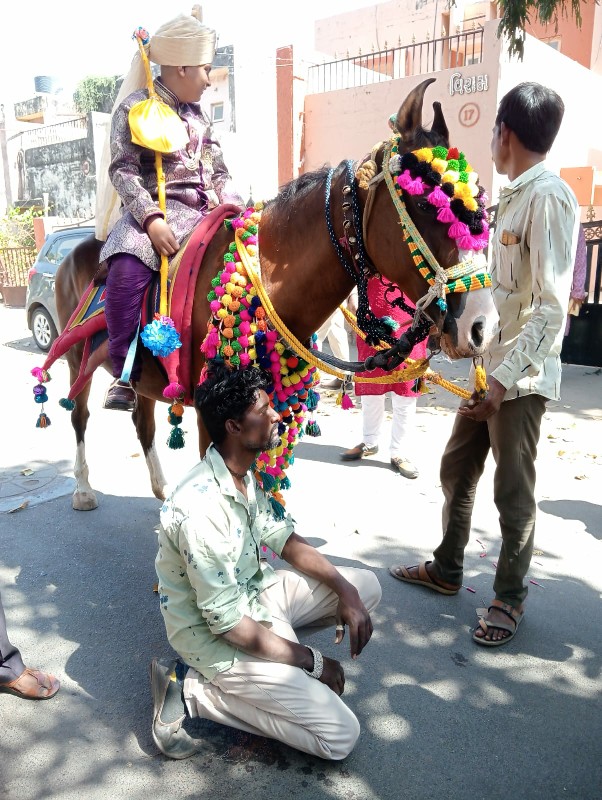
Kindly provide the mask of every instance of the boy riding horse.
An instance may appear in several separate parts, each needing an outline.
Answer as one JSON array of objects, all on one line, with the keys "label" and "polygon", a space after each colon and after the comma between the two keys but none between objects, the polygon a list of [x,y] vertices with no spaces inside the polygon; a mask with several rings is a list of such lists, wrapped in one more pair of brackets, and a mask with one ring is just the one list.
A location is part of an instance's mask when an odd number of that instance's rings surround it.
[{"label": "boy riding horse", "polygon": [[[154,90],[159,100],[175,113],[185,128],[188,141],[183,148],[163,154],[163,169],[165,177],[166,213],[158,205],[158,185],[154,151],[135,142],[135,107],[150,96],[144,88],[144,71],[141,56],[137,54],[116,101],[112,119],[108,176],[101,173],[97,213],[97,238],[106,241],[99,257],[109,265],[106,286],[106,318],[114,380],[106,395],[104,408],[132,411],[135,406],[136,394],[133,386],[140,376],[139,358],[134,360],[130,378],[124,368],[129,347],[137,333],[144,294],[160,266],[161,255],[172,257],[202,218],[218,204],[230,203],[243,207],[243,200],[233,186],[219,145],[215,139],[209,121],[199,105],[200,96],[210,85],[210,70],[215,51],[216,33],[199,22],[200,9],[195,5],[192,16],[181,14],[160,27],[145,47],[149,60],[161,66],[160,77],[154,81]],[[111,214],[121,199],[122,214],[111,228]]]}]

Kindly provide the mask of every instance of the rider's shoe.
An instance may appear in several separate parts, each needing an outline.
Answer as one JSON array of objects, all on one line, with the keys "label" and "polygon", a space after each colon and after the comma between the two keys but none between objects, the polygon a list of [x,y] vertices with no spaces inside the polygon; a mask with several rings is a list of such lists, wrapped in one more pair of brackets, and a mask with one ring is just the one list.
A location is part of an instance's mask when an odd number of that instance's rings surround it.
[{"label": "rider's shoe", "polygon": [[344,452],[340,456],[343,461],[352,461],[378,454],[378,445],[368,445],[364,443],[360,443],[359,445]]},{"label": "rider's shoe", "polygon": [[408,479],[416,479],[419,475],[418,469],[407,459],[400,457],[391,457],[391,466],[404,477]]},{"label": "rider's shoe", "polygon": [[103,405],[103,409],[122,410],[130,412],[135,411],[136,403],[136,393],[130,382],[125,383],[117,379],[111,385],[107,391]]}]

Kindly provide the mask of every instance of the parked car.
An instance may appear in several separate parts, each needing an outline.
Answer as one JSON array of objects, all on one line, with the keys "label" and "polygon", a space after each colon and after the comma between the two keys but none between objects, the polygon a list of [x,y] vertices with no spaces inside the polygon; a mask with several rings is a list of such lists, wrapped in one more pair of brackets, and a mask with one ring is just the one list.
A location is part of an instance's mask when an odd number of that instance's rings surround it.
[{"label": "parked car", "polygon": [[49,350],[58,334],[59,323],[55,299],[55,278],[58,267],[64,258],[85,238],[94,232],[94,228],[89,226],[59,230],[48,234],[42,247],[28,274],[28,284],[25,307],[28,325],[38,348],[45,352]]}]

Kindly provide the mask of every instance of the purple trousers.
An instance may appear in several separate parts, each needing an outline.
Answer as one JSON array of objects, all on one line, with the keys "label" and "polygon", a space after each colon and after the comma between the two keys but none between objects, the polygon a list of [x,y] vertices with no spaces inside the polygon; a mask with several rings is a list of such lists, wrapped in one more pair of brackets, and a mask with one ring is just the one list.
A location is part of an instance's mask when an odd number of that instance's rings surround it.
[{"label": "purple trousers", "polygon": [[[115,379],[121,376],[128,350],[139,324],[144,293],[152,280],[154,271],[133,255],[126,253],[120,253],[108,258],[108,274],[106,282],[106,301],[105,312],[109,337],[109,352],[113,367],[112,372]],[[130,378],[134,381],[139,380],[141,371],[140,355],[136,355]]]}]

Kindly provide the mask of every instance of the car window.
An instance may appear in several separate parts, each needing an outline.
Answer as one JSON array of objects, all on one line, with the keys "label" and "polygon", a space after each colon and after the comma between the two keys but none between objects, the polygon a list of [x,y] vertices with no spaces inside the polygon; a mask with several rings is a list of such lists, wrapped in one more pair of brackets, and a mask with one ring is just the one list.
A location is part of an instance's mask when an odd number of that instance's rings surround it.
[{"label": "car window", "polygon": [[57,265],[61,263],[62,261],[84,237],[84,235],[73,235],[75,236],[62,237],[52,244],[45,257],[49,262]]}]

